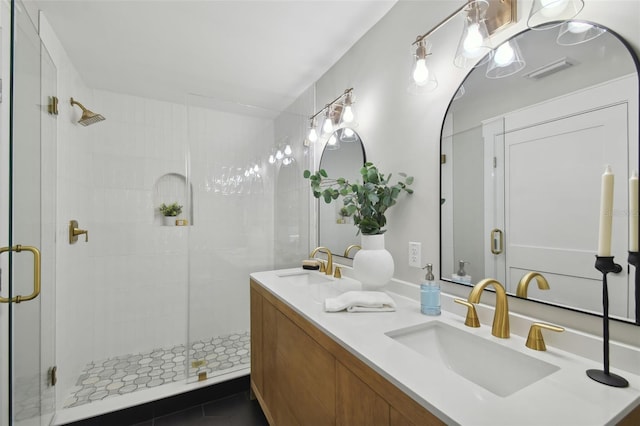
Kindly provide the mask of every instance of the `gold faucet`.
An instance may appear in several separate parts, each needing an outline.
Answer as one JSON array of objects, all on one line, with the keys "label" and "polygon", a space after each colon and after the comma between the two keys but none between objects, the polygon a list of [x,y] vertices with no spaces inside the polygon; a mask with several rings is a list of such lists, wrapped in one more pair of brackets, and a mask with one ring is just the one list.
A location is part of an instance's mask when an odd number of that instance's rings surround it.
[{"label": "gold faucet", "polygon": [[311,252],[310,257],[312,260],[318,251],[323,252],[327,254],[327,264],[325,270],[325,274],[328,275],[332,275],[333,273],[333,267],[332,254],[331,252],[328,248],[321,246],[316,248]]},{"label": "gold faucet", "polygon": [[537,282],[538,288],[541,290],[549,290],[550,288],[548,282],[545,277],[541,274],[537,272],[529,272],[523,276],[519,282],[517,287],[516,294],[518,297],[527,298],[527,292],[529,283],[535,278]]},{"label": "gold faucet", "polygon": [[546,347],[541,330],[542,328],[553,331],[558,332],[563,332],[565,328],[543,323],[534,322],[531,326],[529,332],[527,340],[525,345],[529,348],[540,351],[546,351]]},{"label": "gold faucet", "polygon": [[360,250],[361,248],[361,246],[356,244],[351,244],[353,245],[350,245],[346,248],[344,253],[344,257],[348,258],[349,257],[349,253],[352,249],[356,249]]},{"label": "gold faucet", "polygon": [[509,326],[509,320],[507,296],[505,289],[497,280],[489,278],[478,282],[473,288],[468,297],[468,302],[477,304],[480,300],[481,295],[483,291],[488,285],[492,285],[494,287],[496,294],[496,304],[492,329],[492,335],[501,338],[509,338],[510,333]]}]

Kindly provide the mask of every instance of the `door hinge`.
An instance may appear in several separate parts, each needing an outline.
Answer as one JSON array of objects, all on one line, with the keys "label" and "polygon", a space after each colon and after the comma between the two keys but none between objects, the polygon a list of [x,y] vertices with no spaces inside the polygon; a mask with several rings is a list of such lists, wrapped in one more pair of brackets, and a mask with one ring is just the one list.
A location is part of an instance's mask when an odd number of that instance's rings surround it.
[{"label": "door hinge", "polygon": [[48,109],[48,113],[51,115],[58,115],[58,98],[55,96],[50,96],[49,98]]},{"label": "door hinge", "polygon": [[440,159],[441,164],[446,164],[447,161],[446,154],[441,154],[441,161]]},{"label": "door hinge", "polygon": [[49,369],[48,374],[48,382],[49,386],[55,386],[57,382],[57,366],[53,366]]},{"label": "door hinge", "polygon": [[497,168],[497,157],[493,157],[493,167],[494,169]]}]

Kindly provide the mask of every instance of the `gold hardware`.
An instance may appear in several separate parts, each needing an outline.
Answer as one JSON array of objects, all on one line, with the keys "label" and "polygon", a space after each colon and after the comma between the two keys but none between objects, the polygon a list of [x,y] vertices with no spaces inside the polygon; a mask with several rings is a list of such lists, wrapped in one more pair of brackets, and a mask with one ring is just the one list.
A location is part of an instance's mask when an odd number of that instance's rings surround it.
[{"label": "gold hardware", "polygon": [[36,247],[16,245],[11,247],[4,247],[0,248],[0,254],[13,251],[17,252],[28,251],[32,253],[34,258],[34,271],[33,292],[27,296],[23,296],[19,295],[12,298],[6,298],[0,297],[0,303],[18,303],[34,299],[39,295],[41,288],[41,258],[39,250]]},{"label": "gold hardware", "polygon": [[527,298],[528,286],[531,280],[535,278],[539,289],[542,290],[549,290],[550,288],[548,282],[545,277],[541,274],[537,272],[529,272],[522,277],[517,286],[516,293],[517,297]]},{"label": "gold hardware", "polygon": [[[491,253],[495,255],[500,255],[503,251],[503,232],[499,229],[496,228],[491,231],[490,237],[491,239]],[[496,240],[495,236],[498,235],[498,248],[496,248]]]},{"label": "gold hardware", "polygon": [[57,366],[54,366],[50,368],[48,372],[49,383],[47,383],[51,386],[55,386],[57,383]]},{"label": "gold hardware", "polygon": [[557,332],[563,332],[565,328],[543,323],[536,322],[531,325],[526,343],[526,347],[535,350],[541,351],[545,351],[546,347],[541,330],[542,328],[549,330]]},{"label": "gold hardware", "polygon": [[78,226],[78,221],[74,220],[71,220],[69,224],[69,244],[73,244],[77,242],[78,240],[78,236],[81,235],[85,235],[85,242],[88,242],[88,230],[79,229]]},{"label": "gold hardware", "polygon": [[55,96],[50,96],[49,99],[48,107],[47,109],[49,114],[54,115],[58,115],[58,105],[59,99]]},{"label": "gold hardware", "polygon": [[[333,269],[332,254],[331,252],[328,248],[321,246],[316,248],[311,252],[310,257],[312,260],[318,251],[322,252],[327,254],[327,263],[326,267],[324,271],[326,275],[332,275],[333,273]],[[321,267],[321,273],[322,271],[322,265]]]},{"label": "gold hardware", "polygon": [[[486,23],[487,31],[489,36],[511,23],[516,22],[517,18],[517,0],[489,0],[489,6],[486,15]],[[447,17],[441,21],[434,27],[424,34],[417,37],[415,42],[411,44],[414,45],[420,42],[457,16],[461,12],[469,7],[469,2],[464,4],[453,12]]]},{"label": "gold hardware", "polygon": [[207,361],[205,360],[195,360],[197,361],[193,361],[191,365],[192,365],[192,368],[197,368],[203,366],[207,364]]},{"label": "gold hardware", "polygon": [[508,338],[510,334],[509,325],[508,304],[506,292],[504,288],[497,280],[489,278],[481,281],[474,286],[468,297],[468,303],[479,303],[483,291],[488,285],[492,285],[494,287],[496,295],[496,304],[492,329],[492,335],[501,338]]},{"label": "gold hardware", "polygon": [[205,372],[201,372],[199,373],[198,374],[198,381],[205,381],[207,378],[207,373]]},{"label": "gold hardware", "polygon": [[320,267],[319,265],[319,272],[326,272],[326,267],[323,261],[320,260],[319,263]]},{"label": "gold hardware", "polygon": [[475,328],[480,327],[480,324],[475,307],[473,304],[461,299],[455,299],[453,301],[467,307],[467,313],[465,321],[466,326]]},{"label": "gold hardware", "polygon": [[346,248],[344,253],[344,257],[348,258],[349,257],[349,253],[352,249],[356,249],[360,250],[361,248],[361,246],[356,244],[352,244]]},{"label": "gold hardware", "polygon": [[446,154],[441,154],[441,159],[440,157],[441,164],[446,164]]},{"label": "gold hardware", "polygon": [[105,120],[105,117],[100,114],[92,112],[86,108],[80,103],[76,101],[71,97],[70,102],[71,106],[76,105],[80,107],[82,111],[82,115],[78,123],[84,126],[86,126]]},{"label": "gold hardware", "polygon": [[186,219],[176,219],[175,224],[177,226],[187,226],[188,224],[188,220]]},{"label": "gold hardware", "polygon": [[334,274],[333,273],[334,278],[342,278],[341,269],[339,266],[336,266]]}]

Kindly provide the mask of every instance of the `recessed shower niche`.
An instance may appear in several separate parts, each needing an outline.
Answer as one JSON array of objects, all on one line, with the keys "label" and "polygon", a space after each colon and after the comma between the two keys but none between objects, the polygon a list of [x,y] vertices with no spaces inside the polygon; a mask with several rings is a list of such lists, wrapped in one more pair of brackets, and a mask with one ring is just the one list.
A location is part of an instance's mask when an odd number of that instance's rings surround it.
[{"label": "recessed shower niche", "polygon": [[186,220],[185,225],[193,225],[193,189],[191,183],[187,183],[187,179],[184,175],[177,173],[167,173],[157,179],[154,185],[153,198],[154,217],[153,221],[154,225],[162,226],[164,223],[164,218],[159,208],[162,204],[169,205],[176,203],[182,207],[181,213],[175,217],[178,220]]}]

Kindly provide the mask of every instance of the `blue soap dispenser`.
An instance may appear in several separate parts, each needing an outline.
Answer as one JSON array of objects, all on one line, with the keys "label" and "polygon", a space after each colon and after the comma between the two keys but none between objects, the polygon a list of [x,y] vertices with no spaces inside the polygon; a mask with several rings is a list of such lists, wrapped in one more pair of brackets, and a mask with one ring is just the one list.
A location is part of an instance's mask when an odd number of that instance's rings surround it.
[{"label": "blue soap dispenser", "polygon": [[427,315],[436,316],[441,314],[440,295],[440,287],[439,283],[435,281],[432,269],[433,265],[428,263],[426,267],[427,271],[425,278],[425,281],[420,285],[421,295],[421,313]]}]

